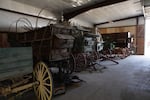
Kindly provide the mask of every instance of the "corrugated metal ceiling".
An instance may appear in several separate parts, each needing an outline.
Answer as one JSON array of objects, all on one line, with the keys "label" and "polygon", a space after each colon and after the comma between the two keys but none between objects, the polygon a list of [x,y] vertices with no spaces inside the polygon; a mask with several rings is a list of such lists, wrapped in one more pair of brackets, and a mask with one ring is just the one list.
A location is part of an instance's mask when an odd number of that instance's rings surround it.
[{"label": "corrugated metal ceiling", "polygon": [[98,1],[105,1],[103,0],[13,0],[15,1],[27,4],[41,8],[49,8],[49,10],[54,12],[56,13],[60,13],[65,10],[71,10],[71,8],[72,8],[84,5],[85,4],[92,3],[96,3]]},{"label": "corrugated metal ceiling", "polygon": [[[118,19],[125,18],[133,16],[137,16],[143,14],[142,9],[142,7],[141,0],[130,0],[123,2],[107,6],[91,10],[87,12],[81,14],[75,17],[75,18],[80,19],[82,20],[93,24],[100,23],[108,21],[110,21]],[[101,0],[13,0],[15,1],[27,4],[41,8],[45,8],[46,7],[50,8],[49,10],[61,16],[62,12],[63,11],[67,10],[71,10],[72,8],[80,6],[84,6],[86,4],[95,3]],[[105,1],[103,0],[102,0],[100,1]]]},{"label": "corrugated metal ceiling", "polygon": [[138,0],[130,0],[128,1],[127,1],[111,5],[95,9],[89,11],[77,16],[76,17],[94,24],[96,23],[100,23],[110,21],[110,22],[117,19],[127,18],[128,17],[141,15],[143,13],[142,10],[142,6],[140,1]]}]

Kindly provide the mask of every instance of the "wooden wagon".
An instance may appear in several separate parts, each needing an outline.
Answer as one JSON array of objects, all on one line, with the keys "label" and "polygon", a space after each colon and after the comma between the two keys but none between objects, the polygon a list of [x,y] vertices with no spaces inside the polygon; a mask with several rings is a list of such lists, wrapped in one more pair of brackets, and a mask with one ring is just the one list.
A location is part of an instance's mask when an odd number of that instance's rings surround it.
[{"label": "wooden wagon", "polygon": [[[77,71],[81,71],[86,69],[87,68],[92,66],[93,68],[94,66],[94,65],[97,59],[99,59],[97,51],[100,51],[101,49],[101,43],[97,41],[97,37],[98,37],[100,36],[92,33],[91,32],[91,31],[86,30],[82,30],[78,29],[79,32],[79,30],[81,31],[79,36],[75,38],[75,41],[73,49],[73,53],[75,57],[74,57],[76,62],[76,66],[75,70]],[[81,34],[82,33],[84,34]]]},{"label": "wooden wagon", "polygon": [[103,54],[104,54],[111,58],[116,57],[123,58],[129,55],[130,50],[133,51],[129,48],[131,48],[131,44],[133,41],[131,42],[132,39],[131,34],[130,32],[123,32],[119,33],[116,33],[102,34],[104,41],[105,41],[104,46]]},{"label": "wooden wagon", "polygon": [[114,63],[118,64],[119,63],[115,61],[111,59],[110,59],[101,53],[101,52],[103,49],[103,40],[101,36],[96,34],[94,34],[90,31],[81,29],[77,29],[77,33],[80,34],[75,36],[74,46],[72,51],[75,59],[75,64],[76,62],[75,67],[76,65],[75,70],[76,71],[82,71],[88,69],[86,68],[91,68],[95,70],[96,70],[95,65],[95,64],[99,64],[96,61],[99,59],[107,59],[114,62]]},{"label": "wooden wagon", "polygon": [[53,87],[52,80],[52,76],[47,66],[44,62],[38,62],[34,68],[33,68],[32,49],[31,47],[15,47],[13,48],[0,48],[0,95],[7,96],[11,94],[14,94],[19,92],[23,92],[34,87],[35,92],[39,100],[50,100],[52,96]]},{"label": "wooden wagon", "polygon": [[[35,92],[39,100],[51,100],[52,96],[55,92],[55,87],[57,83],[61,83],[65,84],[66,76],[70,75],[73,71],[74,65],[74,61],[73,57],[71,53],[71,49],[73,46],[74,41],[74,37],[70,35],[67,33],[71,29],[67,29],[63,27],[56,25],[52,25],[45,27],[28,32],[12,34],[8,36],[10,44],[13,48],[0,49],[1,50],[0,54],[0,58],[5,60],[0,60],[0,72],[6,72],[1,74],[0,75],[0,76],[4,76],[0,79],[1,84],[0,85],[0,94],[3,95],[7,95],[25,90],[29,88],[34,87]],[[10,59],[9,55],[5,55],[5,57],[3,51],[8,54],[12,52]],[[12,60],[14,64],[9,63],[9,60],[5,59],[5,58]],[[10,84],[8,86],[2,83],[9,83],[9,80],[11,80]],[[9,70],[10,68],[11,72],[9,74]],[[19,79],[16,75],[20,76]],[[16,82],[13,80],[17,80]],[[4,77],[7,76],[7,78]]]}]

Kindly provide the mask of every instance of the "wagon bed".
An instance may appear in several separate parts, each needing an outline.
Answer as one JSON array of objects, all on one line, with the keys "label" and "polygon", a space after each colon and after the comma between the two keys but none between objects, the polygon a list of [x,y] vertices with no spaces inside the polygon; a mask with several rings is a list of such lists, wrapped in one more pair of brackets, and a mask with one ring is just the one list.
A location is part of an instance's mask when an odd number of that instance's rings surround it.
[{"label": "wagon bed", "polygon": [[11,48],[0,48],[0,81],[5,80],[9,78],[10,79],[12,77],[22,76],[26,74],[32,73],[33,69],[32,51],[32,48],[30,47],[15,47]]}]

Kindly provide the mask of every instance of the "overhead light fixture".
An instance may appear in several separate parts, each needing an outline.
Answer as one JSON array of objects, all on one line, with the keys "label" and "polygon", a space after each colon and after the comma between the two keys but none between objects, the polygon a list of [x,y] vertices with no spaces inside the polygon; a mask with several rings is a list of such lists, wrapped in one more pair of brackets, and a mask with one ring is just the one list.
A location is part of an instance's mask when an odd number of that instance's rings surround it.
[{"label": "overhead light fixture", "polygon": [[86,13],[89,14],[88,10]]},{"label": "overhead light fixture", "polygon": [[79,6],[83,4],[84,4],[84,2],[80,0],[79,0],[76,2]]},{"label": "overhead light fixture", "polygon": [[70,1],[76,2],[79,0],[72,0]]},{"label": "overhead light fixture", "polygon": [[72,4],[73,7],[78,7],[74,4]]},{"label": "overhead light fixture", "polygon": [[87,3],[91,1],[92,0],[62,0],[65,2],[70,4],[74,7],[80,6]]}]

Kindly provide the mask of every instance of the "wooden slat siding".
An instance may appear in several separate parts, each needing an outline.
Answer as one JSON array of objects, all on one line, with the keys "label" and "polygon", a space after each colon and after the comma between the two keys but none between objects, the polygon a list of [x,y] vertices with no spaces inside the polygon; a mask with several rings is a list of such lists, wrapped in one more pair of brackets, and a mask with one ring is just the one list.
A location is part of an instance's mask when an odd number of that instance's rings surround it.
[{"label": "wooden slat siding", "polygon": [[137,47],[138,49],[137,50],[137,54],[140,55],[144,55],[144,38],[137,38],[137,45],[138,43]]},{"label": "wooden slat siding", "polygon": [[[99,31],[101,34],[106,33],[107,34],[111,33],[126,32],[130,32],[133,36],[134,34],[134,45],[136,45],[137,49],[136,54],[138,54],[143,55],[144,53],[144,32],[145,30],[144,25],[139,25],[138,28],[139,28],[137,34],[136,32],[136,26],[131,26],[121,27],[107,28],[100,28]],[[137,35],[137,38],[136,36]]]},{"label": "wooden slat siding", "polygon": [[[12,69],[13,71],[14,68],[18,68],[19,67],[24,68],[26,66],[30,66],[32,64],[31,61],[33,59],[28,59],[26,60],[20,60],[13,62],[9,63],[5,62],[7,63],[1,63],[0,61],[0,65],[3,65],[3,67],[0,67],[0,72],[7,70],[8,70],[8,71]],[[5,70],[2,69],[6,68],[5,69]],[[10,66],[11,64],[11,68]],[[8,66],[8,64],[9,64],[9,65]]]},{"label": "wooden slat siding", "polygon": [[0,48],[0,81],[11,78],[18,76],[21,76],[27,74],[32,73],[33,69],[33,65],[32,52],[32,48],[30,47],[16,47],[14,48]]}]

